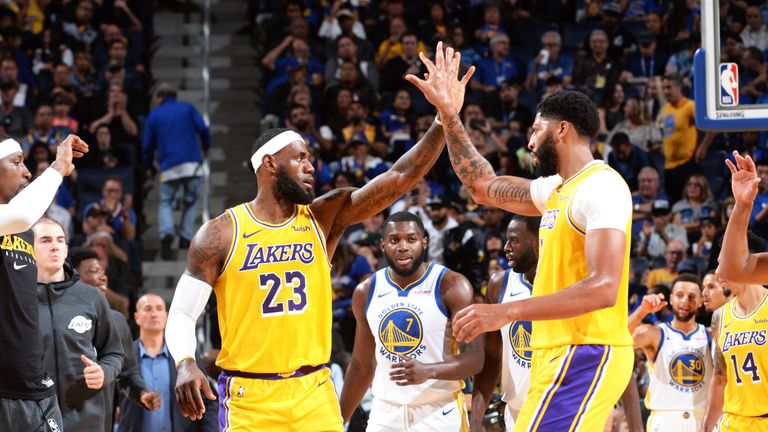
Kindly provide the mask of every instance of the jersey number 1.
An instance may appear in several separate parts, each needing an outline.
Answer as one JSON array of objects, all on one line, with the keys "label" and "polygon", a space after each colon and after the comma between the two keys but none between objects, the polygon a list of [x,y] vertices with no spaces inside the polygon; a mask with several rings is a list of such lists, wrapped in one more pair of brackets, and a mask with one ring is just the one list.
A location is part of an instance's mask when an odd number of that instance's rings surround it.
[{"label": "jersey number 1", "polygon": [[[287,303],[287,314],[298,314],[303,313],[307,305],[306,284],[306,279],[302,272],[298,271],[289,271],[284,273],[284,280],[278,274],[272,273],[268,273],[260,274],[259,278],[260,284],[260,289],[266,289],[268,291],[262,304],[262,315],[266,317],[282,315],[286,314],[285,307]],[[293,292],[293,298],[289,299],[285,302],[275,302],[276,297],[283,285],[283,280],[287,286],[292,286]]]}]

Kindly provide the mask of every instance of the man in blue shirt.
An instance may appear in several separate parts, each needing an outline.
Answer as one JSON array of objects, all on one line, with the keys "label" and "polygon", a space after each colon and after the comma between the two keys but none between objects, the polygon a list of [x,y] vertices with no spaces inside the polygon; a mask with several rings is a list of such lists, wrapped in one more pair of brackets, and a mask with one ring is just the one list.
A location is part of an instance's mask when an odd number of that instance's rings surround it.
[{"label": "man in blue shirt", "polygon": [[203,153],[207,154],[211,144],[210,131],[195,107],[187,103],[177,101],[175,89],[166,83],[158,85],[155,95],[155,102],[157,106],[147,117],[144,133],[143,146],[143,159],[150,178],[155,174],[154,164],[155,152],[160,170],[159,232],[161,240],[161,257],[167,260],[172,256],[171,248],[176,232],[173,219],[173,210],[178,199],[182,198],[183,208],[179,232],[180,237],[179,248],[187,248],[195,230],[194,223],[196,215],[198,190],[203,169]]},{"label": "man in blue shirt", "polygon": [[510,50],[510,39],[506,34],[498,33],[490,39],[490,49],[491,53],[489,57],[482,59],[478,65],[476,74],[471,84],[473,90],[482,90],[488,92],[497,91],[503,82],[508,81],[514,82],[518,84],[522,84],[525,77],[525,72],[520,66],[519,60],[509,54]]},{"label": "man in blue shirt", "polygon": [[528,68],[528,76],[526,80],[526,88],[535,90],[538,96],[542,96],[547,81],[550,77],[554,77],[560,80],[565,87],[571,84],[574,62],[569,56],[560,53],[562,44],[561,35],[555,31],[548,31],[541,36],[541,50],[535,58],[530,61]]},{"label": "man in blue shirt", "polygon": [[119,431],[124,432],[198,432],[218,430],[217,409],[217,402],[205,399],[206,411],[202,419],[194,422],[184,417],[179,410],[174,391],[176,380],[175,362],[169,353],[164,338],[164,332],[167,320],[166,302],[159,295],[148,293],[139,298],[136,305],[135,319],[139,329],[139,339],[133,342],[134,351],[137,355],[141,374],[147,386],[150,390],[159,392],[161,400],[159,410],[149,411],[128,399],[125,395],[121,395],[120,406]]}]

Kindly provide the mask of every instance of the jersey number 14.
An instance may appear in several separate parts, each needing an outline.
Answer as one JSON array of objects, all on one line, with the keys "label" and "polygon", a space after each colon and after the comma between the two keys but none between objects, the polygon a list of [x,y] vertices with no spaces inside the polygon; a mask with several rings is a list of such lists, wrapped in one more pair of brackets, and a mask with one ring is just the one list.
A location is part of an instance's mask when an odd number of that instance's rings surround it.
[{"label": "jersey number 14", "polygon": [[754,354],[750,350],[746,355],[741,367],[739,367],[737,357],[735,354],[731,354],[730,358],[733,364],[736,383],[738,385],[743,385],[743,380],[740,373],[740,369],[744,375],[751,374],[751,383],[759,383],[761,380],[757,364],[754,359]]}]

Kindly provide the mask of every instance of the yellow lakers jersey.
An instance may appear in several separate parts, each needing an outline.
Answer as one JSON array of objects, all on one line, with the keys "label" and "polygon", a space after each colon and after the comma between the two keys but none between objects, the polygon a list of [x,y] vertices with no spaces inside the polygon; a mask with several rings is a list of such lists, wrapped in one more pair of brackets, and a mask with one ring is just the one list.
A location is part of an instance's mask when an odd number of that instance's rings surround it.
[{"label": "yellow lakers jersey", "polygon": [[727,369],[727,382],[724,395],[724,412],[741,416],[761,416],[768,415],[768,348],[766,344],[768,333],[768,306],[766,306],[768,295],[765,295],[752,315],[741,317],[735,310],[736,298],[731,300],[722,307],[722,317],[719,331],[718,344],[723,354]]},{"label": "yellow lakers jersey", "polygon": [[[555,293],[587,277],[589,273],[585,251],[586,230],[575,222],[570,212],[574,195],[583,181],[593,174],[601,170],[613,170],[605,164],[598,163],[588,165],[576,174],[556,187],[547,200],[539,231],[539,261],[532,296],[541,296]],[[626,243],[624,255],[614,259],[624,259],[624,265],[617,300],[614,306],[571,318],[556,320],[534,321],[532,326],[531,349],[549,348],[566,345],[592,344],[621,346],[632,345],[633,341],[627,328],[628,314],[627,298],[628,292],[629,256],[631,229],[629,220],[626,227]],[[616,182],[624,181],[616,172]]]},{"label": "yellow lakers jersey", "polygon": [[293,216],[279,225],[268,224],[256,218],[247,203],[227,210],[233,220],[233,236],[229,253],[214,289],[217,298],[222,347],[216,364],[224,369],[255,373],[288,373],[306,365],[319,365],[329,362],[331,347],[332,306],[332,286],[325,237],[308,206],[298,205]]}]

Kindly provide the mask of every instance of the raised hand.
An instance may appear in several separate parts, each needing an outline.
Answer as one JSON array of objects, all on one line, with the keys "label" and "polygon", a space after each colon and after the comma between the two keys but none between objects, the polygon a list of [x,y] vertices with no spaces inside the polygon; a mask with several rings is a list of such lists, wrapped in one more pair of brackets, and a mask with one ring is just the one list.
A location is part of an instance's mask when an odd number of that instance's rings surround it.
[{"label": "raised hand", "polygon": [[70,175],[74,169],[73,158],[79,158],[89,151],[88,144],[76,135],[71,134],[58,145],[57,150],[56,159],[51,166],[58,171],[64,176]]},{"label": "raised hand", "polygon": [[646,315],[660,311],[664,307],[668,304],[664,298],[664,294],[650,294],[643,297],[642,302],[640,306]]},{"label": "raised hand", "polygon": [[423,54],[419,53],[420,58],[426,67],[428,72],[423,80],[411,74],[406,75],[405,79],[415,85],[425,96],[430,103],[437,108],[438,112],[453,113],[460,111],[463,104],[464,95],[466,84],[474,73],[474,66],[470,68],[462,79],[458,80],[458,72],[460,65],[460,54],[449,46],[444,52],[442,41],[437,44],[434,63]]},{"label": "raised hand", "polygon": [[758,192],[758,185],[761,179],[757,176],[756,167],[752,159],[749,155],[742,157],[737,151],[733,151],[733,156],[735,161],[735,165],[729,160],[724,161],[732,173],[732,177],[731,182],[733,195],[736,202],[745,205],[752,205]]}]

